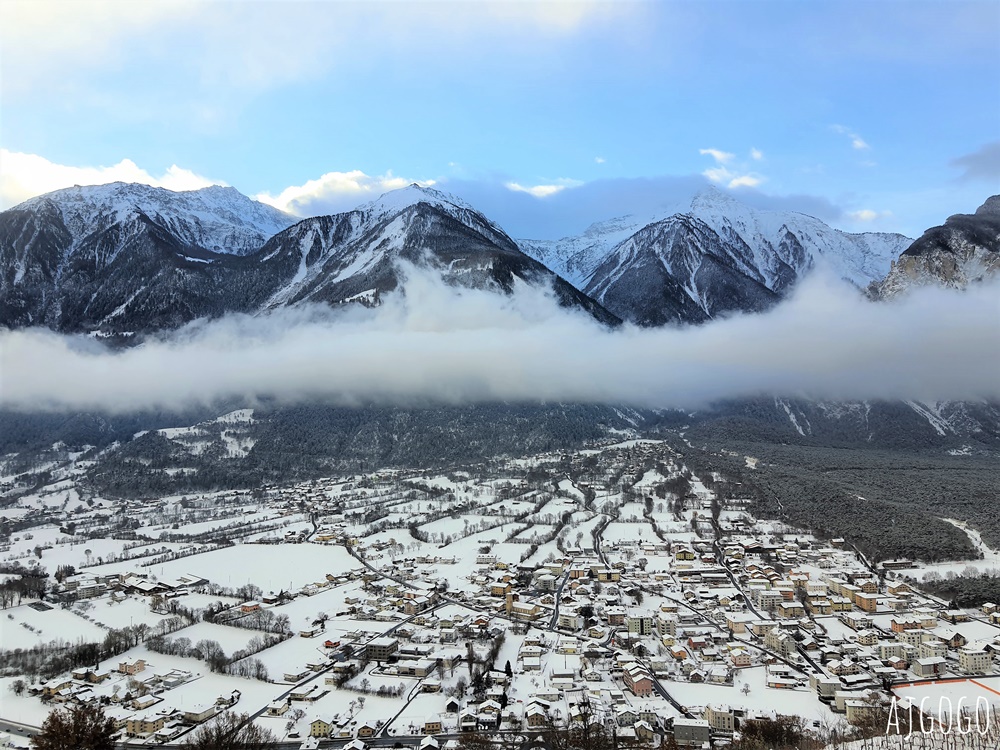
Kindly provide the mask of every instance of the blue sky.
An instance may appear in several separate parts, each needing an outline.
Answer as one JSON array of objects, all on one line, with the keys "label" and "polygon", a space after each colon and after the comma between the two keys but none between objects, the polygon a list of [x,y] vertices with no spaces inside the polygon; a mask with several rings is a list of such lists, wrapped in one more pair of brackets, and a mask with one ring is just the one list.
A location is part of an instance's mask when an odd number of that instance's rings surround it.
[{"label": "blue sky", "polygon": [[775,0],[659,2],[199,2],[5,1],[0,7],[0,199],[3,207],[60,186],[115,179],[141,180],[181,190],[219,181],[303,215],[343,210],[410,181],[429,182],[467,198],[516,236],[555,236],[582,231],[589,221],[667,201],[711,182],[758,205],[805,210],[843,229],[899,231],[914,236],[954,212],[970,212],[1000,188],[1000,4],[993,2],[782,2]]}]

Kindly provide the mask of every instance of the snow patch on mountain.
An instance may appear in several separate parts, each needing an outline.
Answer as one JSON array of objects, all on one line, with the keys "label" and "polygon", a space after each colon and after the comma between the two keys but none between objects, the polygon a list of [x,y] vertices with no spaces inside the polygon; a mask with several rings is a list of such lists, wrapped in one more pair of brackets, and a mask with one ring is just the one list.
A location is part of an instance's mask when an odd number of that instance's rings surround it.
[{"label": "snow patch on mountain", "polygon": [[619,316],[643,325],[700,322],[734,311],[762,311],[772,305],[818,266],[862,289],[887,274],[892,262],[912,241],[901,235],[876,233],[850,234],[835,230],[815,218],[799,213],[753,209],[715,187],[699,192],[686,201],[661,209],[657,214],[625,216],[592,225],[581,235],[554,241],[521,240],[522,249],[563,276]]},{"label": "snow patch on mountain", "polygon": [[905,401],[917,414],[926,419],[929,423],[939,435],[944,436],[953,431],[950,424],[939,414],[936,404],[926,404],[911,400]]},{"label": "snow patch on mountain", "polygon": [[581,235],[554,240],[518,240],[522,249],[580,288],[586,287],[596,269],[620,246],[644,227],[680,216],[700,221],[725,241],[731,242],[737,238],[753,252],[749,262],[759,273],[766,286],[773,290],[780,281],[778,274],[782,264],[790,266],[798,273],[806,272],[815,265],[823,265],[839,276],[862,288],[885,276],[891,264],[911,243],[911,239],[899,234],[881,233],[849,234],[832,228],[816,218],[800,213],[753,209],[714,186],[696,193],[690,200],[670,205],[653,214],[624,216],[593,224]]},{"label": "snow patch on mountain", "polygon": [[230,187],[213,186],[196,190],[177,192],[145,185],[118,182],[104,185],[66,188],[25,201],[11,210],[37,210],[44,204],[52,205],[60,214],[63,222],[76,241],[93,231],[117,223],[127,223],[141,216],[145,216],[184,242],[216,253],[245,255],[259,248],[268,238],[297,222],[297,218],[249,198]]}]

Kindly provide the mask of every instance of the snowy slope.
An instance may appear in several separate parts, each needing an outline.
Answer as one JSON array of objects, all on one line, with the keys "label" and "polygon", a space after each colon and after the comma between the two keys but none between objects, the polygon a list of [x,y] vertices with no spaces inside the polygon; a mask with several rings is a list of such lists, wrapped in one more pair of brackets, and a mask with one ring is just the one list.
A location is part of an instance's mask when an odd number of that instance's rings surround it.
[{"label": "snowy slope", "polygon": [[650,216],[626,216],[592,225],[583,235],[553,241],[522,240],[520,246],[620,316],[654,326],[668,321],[697,322],[727,311],[764,309],[785,293],[803,275],[820,266],[862,288],[885,275],[894,259],[911,243],[902,235],[873,233],[849,234],[833,229],[817,219],[803,214],[752,209],[719,189],[709,188],[689,200]]},{"label": "snowy slope", "polygon": [[292,223],[293,219],[225,187],[178,193],[138,185],[114,185],[62,190],[26,202],[0,214],[0,326],[44,325],[55,330],[126,335],[175,328],[191,320],[235,312],[250,312],[303,302],[379,304],[381,294],[399,286],[401,262],[436,270],[447,283],[510,293],[518,283],[553,289],[562,304],[585,308],[607,324],[619,321],[525,253],[498,226],[463,201],[443,193],[416,185],[390,192],[349,212]]},{"label": "snowy slope", "polygon": [[266,280],[254,279],[238,285],[233,282],[243,274],[239,264],[272,235],[292,223],[295,219],[227,188],[216,187],[178,193],[142,185],[117,183],[108,185],[70,188],[34,198],[0,214],[0,326],[44,325],[55,330],[128,334],[176,327],[196,318],[240,308]]},{"label": "snowy slope", "polygon": [[510,293],[518,283],[553,288],[561,303],[586,309],[604,322],[614,323],[615,319],[540,263],[523,253],[501,228],[463,201],[440,191],[414,185],[385,195],[350,212],[305,220],[274,237],[260,250],[260,263],[279,269],[275,274],[286,279],[265,304],[268,308],[308,301],[338,304],[351,301],[377,305],[380,295],[401,285],[400,262],[436,271],[448,284]]},{"label": "snowy slope", "polygon": [[74,239],[78,240],[98,229],[133,219],[142,213],[182,242],[217,253],[243,255],[254,251],[273,235],[296,222],[297,218],[249,198],[230,187],[213,186],[197,190],[176,192],[140,184],[118,182],[105,185],[67,188],[25,201],[11,210],[37,210],[47,202],[57,209],[66,228]]}]

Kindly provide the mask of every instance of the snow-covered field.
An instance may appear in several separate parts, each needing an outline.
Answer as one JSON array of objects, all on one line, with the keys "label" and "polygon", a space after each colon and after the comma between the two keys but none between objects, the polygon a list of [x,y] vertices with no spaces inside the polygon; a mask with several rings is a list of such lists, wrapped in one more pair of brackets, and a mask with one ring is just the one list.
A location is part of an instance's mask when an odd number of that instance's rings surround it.
[{"label": "snow-covered field", "polygon": [[80,641],[103,641],[106,630],[71,611],[56,607],[43,611],[38,611],[27,604],[0,611],[0,643],[4,649],[26,648],[54,641],[73,643]]},{"label": "snow-covered field", "polygon": [[[323,580],[326,573],[348,570],[359,565],[342,547],[305,544],[291,545],[268,545],[238,544],[231,547],[211,551],[192,557],[169,561],[147,569],[159,578],[177,577],[189,573],[203,577],[222,586],[235,588],[248,584],[254,584],[266,591],[277,591],[290,588],[297,589],[308,583]],[[94,572],[105,573],[116,572],[126,573],[134,571],[135,563],[123,562],[97,567]]]}]

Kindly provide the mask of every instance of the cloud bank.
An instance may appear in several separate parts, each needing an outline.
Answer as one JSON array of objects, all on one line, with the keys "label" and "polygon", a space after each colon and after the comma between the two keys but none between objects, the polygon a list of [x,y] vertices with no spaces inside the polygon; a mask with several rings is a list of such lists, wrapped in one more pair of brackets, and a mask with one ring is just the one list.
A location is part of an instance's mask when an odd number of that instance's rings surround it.
[{"label": "cloud bank", "polygon": [[0,149],[0,210],[8,208],[38,195],[75,185],[98,185],[121,181],[144,184],[176,191],[193,190],[227,183],[209,179],[173,164],[161,176],[155,176],[129,159],[124,159],[112,166],[81,167],[58,164],[36,154],[21,153]]},{"label": "cloud bank", "polygon": [[57,335],[40,329],[0,332],[0,407],[27,409],[95,409],[123,411],[145,407],[174,408],[228,398],[265,396],[291,402],[318,398],[342,404],[449,404],[491,401],[545,401],[623,403],[637,406],[694,408],[717,399],[770,394],[835,399],[907,398],[925,400],[1000,398],[1000,331],[996,315],[997,285],[960,292],[924,288],[892,303],[865,303],[852,288],[816,275],[802,283],[792,298],[765,315],[744,315],[684,329],[603,329],[584,314],[560,309],[549,292],[526,288],[511,296],[447,287],[438,279],[411,271],[403,294],[393,295],[377,310],[304,307],[258,317],[232,316],[211,322],[199,321],[172,335],[117,353],[89,338]]}]

